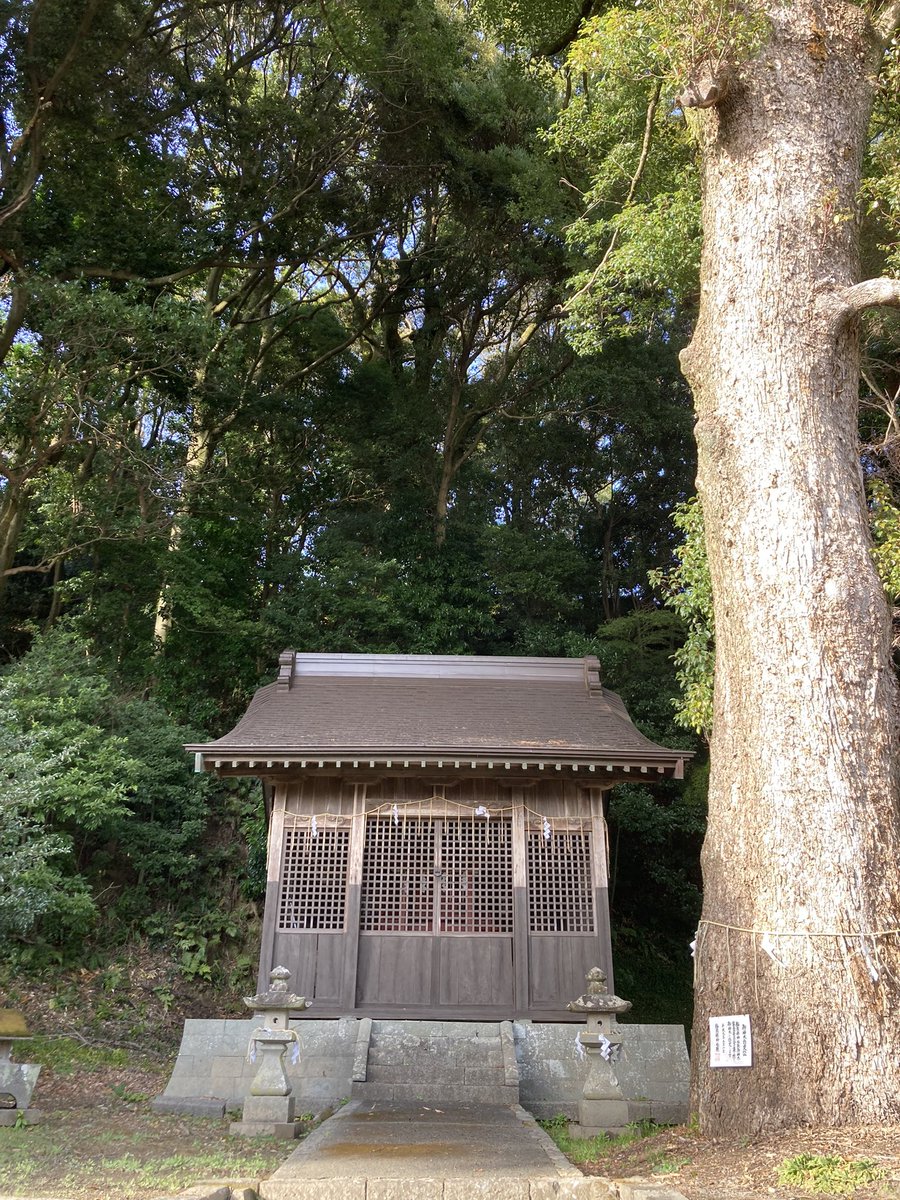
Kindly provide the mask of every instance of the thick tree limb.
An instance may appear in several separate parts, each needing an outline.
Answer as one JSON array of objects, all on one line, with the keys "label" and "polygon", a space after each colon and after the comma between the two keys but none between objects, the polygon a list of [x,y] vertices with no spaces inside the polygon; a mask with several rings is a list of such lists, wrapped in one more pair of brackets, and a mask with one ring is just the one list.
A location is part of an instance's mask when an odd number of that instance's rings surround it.
[{"label": "thick tree limb", "polygon": [[26,293],[22,287],[13,286],[10,305],[6,321],[0,334],[0,364],[4,361],[24,320],[27,303]]},{"label": "thick tree limb", "polygon": [[847,288],[839,290],[834,297],[837,303],[836,316],[838,323],[842,323],[870,308],[887,306],[900,307],[900,279],[881,277],[867,280]]},{"label": "thick tree limb", "polygon": [[584,0],[579,12],[567,29],[552,43],[540,48],[537,52],[539,57],[552,57],[561,53],[577,38],[583,24],[593,16],[599,10],[600,6],[595,0]]}]

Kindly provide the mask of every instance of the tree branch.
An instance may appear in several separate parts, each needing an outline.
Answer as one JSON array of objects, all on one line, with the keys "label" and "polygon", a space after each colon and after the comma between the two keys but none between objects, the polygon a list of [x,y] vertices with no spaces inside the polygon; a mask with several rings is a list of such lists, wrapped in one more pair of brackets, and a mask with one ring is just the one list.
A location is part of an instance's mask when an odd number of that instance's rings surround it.
[{"label": "tree branch", "polygon": [[0,334],[0,365],[4,361],[24,320],[27,303],[27,298],[24,288],[13,283],[11,291],[11,301],[6,321]]},{"label": "tree branch", "polygon": [[889,44],[900,25],[900,0],[892,0],[874,22],[874,28],[885,47]]},{"label": "tree branch", "polygon": [[[656,114],[661,94],[662,81],[658,80],[654,87],[647,109],[641,149],[636,169],[632,178],[622,211],[632,203],[649,157]],[[591,289],[615,249],[620,230],[617,226],[613,232],[604,254],[587,282],[567,302],[566,308],[583,294]],[[582,216],[586,216],[600,201],[591,204]]]},{"label": "tree branch", "polygon": [[598,11],[600,6],[593,0],[583,0],[580,10],[569,26],[551,43],[539,49],[536,54],[541,57],[553,57],[563,52],[578,36],[582,26],[589,19]]},{"label": "tree branch", "polygon": [[837,320],[842,323],[870,308],[886,306],[900,307],[900,279],[881,277],[866,280],[855,285],[839,290],[835,298],[837,302]]}]

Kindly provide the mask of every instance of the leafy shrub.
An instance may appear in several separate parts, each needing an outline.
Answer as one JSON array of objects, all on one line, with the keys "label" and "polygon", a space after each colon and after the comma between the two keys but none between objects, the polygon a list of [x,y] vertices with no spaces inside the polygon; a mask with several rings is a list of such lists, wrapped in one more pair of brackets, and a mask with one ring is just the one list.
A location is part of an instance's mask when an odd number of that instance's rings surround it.
[{"label": "leafy shrub", "polygon": [[777,1180],[780,1187],[794,1186],[815,1193],[825,1193],[839,1195],[850,1195],[858,1188],[885,1177],[886,1172],[870,1160],[851,1160],[835,1155],[828,1156],[803,1153],[785,1161],[778,1167]]},{"label": "leafy shrub", "polygon": [[31,650],[0,678],[0,934],[33,944],[10,948],[28,966],[79,954],[84,936],[105,915],[105,932],[118,941],[160,907],[203,904],[204,856],[213,783],[206,777],[195,775],[182,743],[201,735],[177,725],[157,703],[121,694],[84,639],[71,629],[58,628],[34,641]]}]

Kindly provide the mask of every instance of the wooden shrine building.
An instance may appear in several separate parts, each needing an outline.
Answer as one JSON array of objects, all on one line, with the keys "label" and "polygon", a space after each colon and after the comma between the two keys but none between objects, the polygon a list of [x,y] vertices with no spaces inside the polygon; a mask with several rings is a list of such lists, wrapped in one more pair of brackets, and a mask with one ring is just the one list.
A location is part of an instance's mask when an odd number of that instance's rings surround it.
[{"label": "wooden shrine building", "polygon": [[604,793],[615,783],[680,778],[689,752],[660,748],[637,731],[618,696],[602,686],[597,659],[287,653],[281,654],[278,681],[259,690],[235,729],[213,743],[191,746],[200,769],[262,778],[271,807],[268,849],[268,884],[260,963],[260,988],[275,964],[292,969],[294,990],[312,999],[309,1017],[348,1016],[565,1020],[565,1004],[582,992],[585,971],[599,962],[611,977]]}]

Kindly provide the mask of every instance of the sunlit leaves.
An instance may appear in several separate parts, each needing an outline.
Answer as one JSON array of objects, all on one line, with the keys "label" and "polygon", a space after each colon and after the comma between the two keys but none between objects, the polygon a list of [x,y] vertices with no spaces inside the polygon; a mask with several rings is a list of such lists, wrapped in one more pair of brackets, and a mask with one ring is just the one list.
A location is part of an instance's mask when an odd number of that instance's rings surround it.
[{"label": "sunlit leaves", "polygon": [[687,631],[685,643],[674,655],[682,694],[677,710],[678,719],[685,727],[708,736],[712,727],[713,707],[714,629],[712,589],[705,543],[703,514],[699,499],[695,496],[676,511],[674,522],[685,536],[678,550],[678,565],[666,574],[657,574],[656,581],[666,589],[670,605],[681,618]]},{"label": "sunlit leaves", "polygon": [[895,603],[900,602],[900,507],[885,480],[875,478],[869,484],[870,504],[870,525],[874,541],[873,554],[878,571],[890,599]]}]

